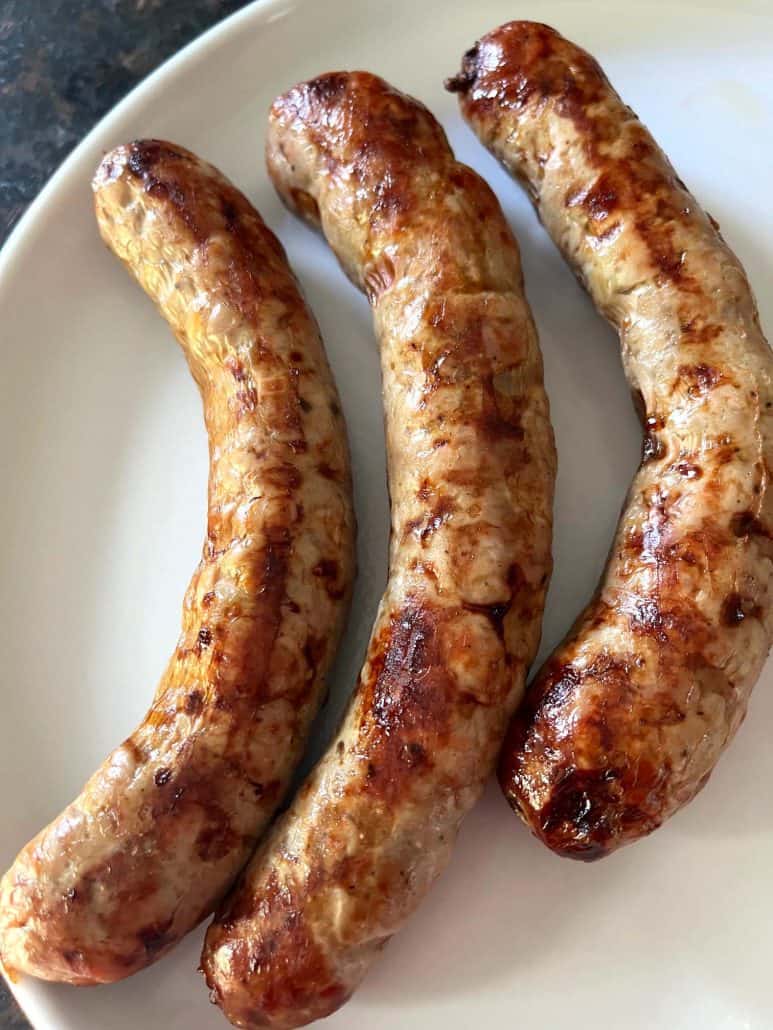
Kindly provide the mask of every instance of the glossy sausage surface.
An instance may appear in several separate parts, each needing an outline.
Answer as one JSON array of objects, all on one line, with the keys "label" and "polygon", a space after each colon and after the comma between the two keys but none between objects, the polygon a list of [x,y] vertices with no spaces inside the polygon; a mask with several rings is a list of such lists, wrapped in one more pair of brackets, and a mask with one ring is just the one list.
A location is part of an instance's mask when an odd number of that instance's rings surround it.
[{"label": "glossy sausage surface", "polygon": [[456,162],[440,126],[423,106],[370,74],[332,73],[293,88],[272,105],[268,139],[268,168],[284,201],[320,226],[352,281],[369,295],[381,350],[391,502],[390,579],[378,613],[358,686],[339,733],[289,809],[274,828],[207,934],[202,964],[214,997],[234,1025],[296,1027],[333,1012],[351,994],[389,937],[406,921],[447,862],[460,821],[478,797],[491,771],[538,642],[550,561],[551,515],[555,457],[536,333],[524,293],[517,245],[492,192],[472,170]]},{"label": "glossy sausage surface", "polygon": [[104,158],[93,182],[98,225],[105,241],[154,300],[176,334],[202,395],[210,450],[208,525],[202,558],[185,596],[180,638],[144,722],[107,759],[74,802],[22,850],[0,886],[0,955],[7,971],[84,985],[121,979],[154,961],[213,910],[248,856],[283,795],[323,693],[325,677],[345,617],[353,574],[354,524],[345,428],[316,323],[305,305],[281,247],[251,205],[220,173],[182,148],[149,139],[118,148]]},{"label": "glossy sausage surface", "polygon": [[592,57],[545,25],[512,21],[482,38],[464,57],[460,74],[446,84],[458,93],[463,114],[480,139],[526,187],[545,226],[602,313],[619,332],[624,368],[644,424],[643,458],[627,498],[601,584],[569,634],[530,687],[503,752],[499,776],[506,795],[537,836],[558,853],[581,859],[595,859],[653,830],[697,794],[741,722],[771,642],[773,407],[773,364],[746,275],[713,221],[688,191],[646,128],[619,98]]}]

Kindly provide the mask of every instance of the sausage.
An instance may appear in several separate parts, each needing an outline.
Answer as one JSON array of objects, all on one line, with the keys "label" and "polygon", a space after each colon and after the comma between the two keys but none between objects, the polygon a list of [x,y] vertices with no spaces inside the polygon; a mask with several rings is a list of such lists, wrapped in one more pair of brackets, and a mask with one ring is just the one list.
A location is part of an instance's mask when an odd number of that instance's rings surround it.
[{"label": "sausage", "polygon": [[631,485],[599,588],[567,636],[532,683],[503,750],[499,776],[506,796],[535,834],[557,853],[588,861],[651,832],[697,794],[740,724],[771,643],[771,579],[773,500],[769,482],[773,458],[773,363],[744,270],[721,236],[716,222],[699,207],[645,127],[619,98],[592,57],[545,25],[513,21],[484,36],[463,58],[461,73],[447,84],[458,93],[464,116],[483,142],[526,187],[546,228],[602,313],[619,332],[625,373],[644,422],[643,460]]},{"label": "sausage", "polygon": [[202,395],[210,449],[208,524],[202,558],[185,596],[181,635],[145,720],[89,780],[80,796],[22,850],[0,886],[0,954],[6,970],[80,985],[119,980],[153,962],[212,911],[241,868],[281,800],[325,688],[325,678],[345,617],[352,583],[354,526],[347,441],[341,411],[316,323],[304,303],[281,246],[249,203],[217,170],[173,144],[148,139],[117,148],[103,159],[92,184],[101,236],[158,305],[180,343]]},{"label": "sausage", "polygon": [[447,862],[458,827],[493,768],[509,718],[522,694],[526,670],[536,651],[549,570],[555,454],[536,332],[524,294],[518,248],[493,193],[473,171],[455,161],[442,129],[425,107],[366,72],[327,74],[292,89],[272,104],[266,153],[271,177],[286,203],[321,227],[346,271],[370,299],[381,353],[391,502],[390,573],[355,694],[331,747],[258,852],[207,933],[202,964],[215,1001],[238,1027],[296,1027],[328,1014],[346,1001],[390,936],[405,922]]}]

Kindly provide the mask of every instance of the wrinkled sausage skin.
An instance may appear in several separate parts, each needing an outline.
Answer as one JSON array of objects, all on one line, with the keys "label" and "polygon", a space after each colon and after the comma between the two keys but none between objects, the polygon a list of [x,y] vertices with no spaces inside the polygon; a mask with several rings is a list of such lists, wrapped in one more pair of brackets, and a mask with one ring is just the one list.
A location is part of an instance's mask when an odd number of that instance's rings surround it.
[{"label": "wrinkled sausage skin", "polygon": [[304,303],[280,245],[245,198],[213,168],[177,146],[143,140],[114,150],[102,161],[93,183],[98,224],[104,240],[146,290],[172,327],[201,391],[210,449],[208,523],[202,558],[185,596],[181,635],[146,718],[132,735],[113,752],[67,809],[23,849],[0,886],[0,952],[6,970],[83,985],[120,979],[151,963],[211,912],[240,869],[283,796],[324,689],[324,680],[345,616],[353,574],[354,525],[345,429],[317,327]]},{"label": "wrinkled sausage skin", "polygon": [[330,1013],[347,999],[390,936],[405,922],[446,863],[459,825],[494,766],[506,725],[523,692],[525,672],[536,651],[548,578],[555,457],[536,332],[524,295],[518,248],[491,191],[475,173],[455,161],[440,126],[424,107],[370,74],[333,73],[299,85],[274,101],[266,149],[270,174],[285,202],[321,227],[349,276],[370,298],[381,351],[391,503],[390,575],[356,691],[338,735],[208,930],[202,964],[215,1001],[238,1027],[296,1027]]},{"label": "wrinkled sausage skin", "polygon": [[501,757],[500,778],[506,795],[537,836],[558,854],[594,860],[652,831],[698,793],[741,722],[771,642],[771,577],[773,502],[769,482],[773,453],[773,364],[746,275],[711,219],[687,190],[645,127],[618,97],[593,58],[545,25],[514,21],[488,34],[464,56],[461,73],[446,84],[458,93],[463,114],[482,141],[525,186],[544,225],[602,313],[619,332],[624,368],[644,423],[643,458],[626,501],[606,569],[594,598],[530,687]]}]

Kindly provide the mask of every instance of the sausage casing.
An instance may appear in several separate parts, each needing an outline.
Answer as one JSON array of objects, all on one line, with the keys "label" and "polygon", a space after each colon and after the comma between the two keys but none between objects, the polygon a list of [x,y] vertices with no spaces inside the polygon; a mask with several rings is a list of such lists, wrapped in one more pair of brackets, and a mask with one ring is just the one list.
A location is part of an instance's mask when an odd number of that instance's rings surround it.
[{"label": "sausage casing", "polygon": [[270,175],[285,201],[321,227],[348,274],[370,299],[381,350],[391,504],[390,570],[358,686],[337,738],[269,836],[207,933],[202,964],[215,1000],[238,1026],[296,1027],[332,1012],[350,995],[388,938],[404,923],[447,862],[460,820],[478,797],[495,761],[507,722],[522,694],[525,673],[537,647],[548,575],[555,457],[536,332],[525,297],[517,245],[492,192],[473,171],[456,162],[439,125],[424,107],[369,73],[332,73],[293,88],[272,105],[267,146]]},{"label": "sausage casing", "polygon": [[642,463],[631,486],[600,587],[569,634],[530,687],[503,752],[500,776],[505,793],[535,833],[559,854],[591,860],[650,832],[697,794],[741,722],[770,645],[773,499],[769,481],[773,457],[773,363],[746,275],[711,219],[684,186],[646,128],[619,98],[592,57],[545,25],[513,21],[486,36],[464,56],[461,73],[447,85],[458,92],[463,114],[479,137],[526,187],[545,226],[599,308],[620,334],[624,370],[642,415],[645,432]]},{"label": "sausage casing", "polygon": [[207,539],[184,602],[181,636],[145,720],[89,780],[79,798],[22,850],[0,886],[0,954],[7,971],[81,984],[118,980],[151,963],[211,912],[240,869],[282,797],[324,690],[324,680],[345,616],[353,574],[354,525],[345,427],[317,327],[304,303],[281,246],[248,202],[219,172],[179,147],[150,139],[118,148],[104,158],[93,182],[101,236],[152,297],[176,334],[202,395],[210,449]]}]

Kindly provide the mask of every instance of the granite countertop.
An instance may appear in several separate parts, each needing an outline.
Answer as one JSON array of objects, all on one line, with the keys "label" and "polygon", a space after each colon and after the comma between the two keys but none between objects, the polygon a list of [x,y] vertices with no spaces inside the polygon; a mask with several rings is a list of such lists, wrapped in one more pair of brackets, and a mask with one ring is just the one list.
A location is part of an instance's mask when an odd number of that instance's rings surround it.
[{"label": "granite countertop", "polygon": [[[100,117],[161,62],[215,22],[245,5],[245,0],[0,0],[0,122],[3,131],[0,152],[0,244],[60,162]],[[30,1026],[13,1001],[0,976],[0,1030],[19,1030]]]}]

